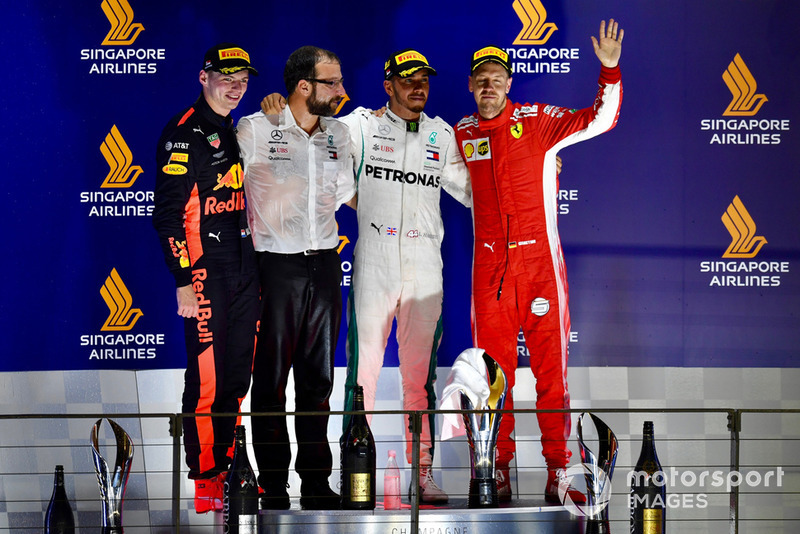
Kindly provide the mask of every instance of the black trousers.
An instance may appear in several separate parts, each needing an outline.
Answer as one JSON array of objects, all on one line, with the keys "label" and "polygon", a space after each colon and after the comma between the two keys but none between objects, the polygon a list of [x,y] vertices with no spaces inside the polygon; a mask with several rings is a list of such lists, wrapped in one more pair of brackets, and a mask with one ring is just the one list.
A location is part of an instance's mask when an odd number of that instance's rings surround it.
[{"label": "black trousers", "polygon": [[[258,281],[254,257],[249,263],[211,266],[207,268],[198,265],[192,270],[193,284],[200,303],[200,317],[183,319],[188,359],[184,380],[182,407],[184,413],[210,414],[217,413],[235,413],[239,411],[241,402],[249,390],[259,309]],[[184,447],[190,478],[209,478],[227,470],[232,456],[236,417],[210,417],[200,415],[184,418]]]},{"label": "black trousers", "polygon": [[[294,369],[296,412],[324,412],[319,415],[295,417],[295,429],[298,445],[295,468],[303,481],[326,481],[332,472],[332,456],[327,434],[329,403],[333,382],[334,359],[341,318],[341,264],[337,251],[333,249],[312,255],[257,252],[261,286],[262,312],[254,365],[250,408],[254,412],[284,412],[286,405],[286,388],[289,370]],[[286,416],[253,416],[252,421],[254,451],[259,471],[258,481],[261,486],[286,484],[291,457]]]}]

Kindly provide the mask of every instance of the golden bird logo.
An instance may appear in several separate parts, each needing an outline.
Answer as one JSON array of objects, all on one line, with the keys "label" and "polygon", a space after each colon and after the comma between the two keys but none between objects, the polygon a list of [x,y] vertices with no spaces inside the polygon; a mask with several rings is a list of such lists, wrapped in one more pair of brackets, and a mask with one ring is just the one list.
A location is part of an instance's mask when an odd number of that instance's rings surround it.
[{"label": "golden bird logo", "polygon": [[132,186],[138,177],[144,171],[140,165],[132,166],[133,158],[132,153],[124,139],[115,124],[111,129],[100,146],[100,150],[106,160],[109,167],[109,171],[100,188],[128,188]]},{"label": "golden bird logo", "polygon": [[514,41],[513,45],[540,45],[546,43],[554,32],[558,29],[554,23],[550,22],[546,22],[547,12],[541,0],[514,0],[512,6],[523,25],[522,29]]},{"label": "golden bird logo", "polygon": [[756,236],[756,224],[740,199],[737,194],[721,218],[723,223],[731,235],[732,240],[722,257],[725,258],[752,258],[756,256],[762,247],[768,241],[762,236]]},{"label": "golden bird logo", "polygon": [[111,26],[111,28],[101,44],[104,45],[113,45],[120,46],[133,44],[140,32],[144,30],[144,26],[139,23],[133,23],[134,13],[127,0],[103,0],[101,6]]},{"label": "golden bird logo", "polygon": [[101,295],[109,309],[109,315],[101,329],[103,331],[126,331],[131,330],[143,313],[139,308],[132,309],[132,296],[114,267],[106,280],[100,291]]},{"label": "golden bird logo", "polygon": [[757,84],[755,79],[738,52],[734,59],[723,74],[722,77],[732,95],[732,99],[722,116],[752,116],[756,114],[760,108],[768,99],[764,94],[756,94]]}]

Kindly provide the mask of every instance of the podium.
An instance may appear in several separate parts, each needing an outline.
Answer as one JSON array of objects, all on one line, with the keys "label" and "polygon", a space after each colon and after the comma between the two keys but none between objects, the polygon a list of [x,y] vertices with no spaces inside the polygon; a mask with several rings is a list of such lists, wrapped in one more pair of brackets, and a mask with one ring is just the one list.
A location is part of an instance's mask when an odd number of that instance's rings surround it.
[{"label": "podium", "polygon": [[498,508],[484,509],[470,509],[466,499],[452,499],[446,507],[422,506],[419,511],[419,533],[412,533],[412,509],[359,511],[340,510],[332,511],[311,511],[292,509],[284,511],[261,510],[259,520],[259,533],[324,534],[556,534],[583,534],[583,521],[573,516],[562,506],[546,505],[543,500],[515,500]]}]

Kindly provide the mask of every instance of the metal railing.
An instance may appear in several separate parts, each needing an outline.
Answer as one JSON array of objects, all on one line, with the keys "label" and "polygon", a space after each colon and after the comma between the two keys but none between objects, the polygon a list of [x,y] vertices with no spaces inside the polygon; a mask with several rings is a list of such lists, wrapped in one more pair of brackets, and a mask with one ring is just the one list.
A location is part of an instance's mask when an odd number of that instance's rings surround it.
[{"label": "metal railing", "polygon": [[[73,463],[67,474],[74,479],[69,486],[81,531],[99,527],[99,493],[89,457],[89,435],[92,425],[99,419],[112,418],[127,430],[133,439],[138,456],[130,477],[136,478],[136,491],[127,493],[125,510],[147,511],[151,524],[138,526],[153,532],[188,532],[186,491],[182,491],[186,476],[181,438],[184,420],[190,417],[209,417],[205,415],[166,413],[96,413],[92,414],[36,414],[0,415],[0,479],[4,493],[0,495],[10,532],[40,531],[51,488],[51,465]],[[612,503],[627,498],[628,482],[621,474],[633,468],[641,435],[634,431],[633,419],[650,418],[674,418],[668,430],[657,434],[657,443],[664,468],[679,474],[684,486],[706,472],[708,484],[717,470],[722,473],[725,486],[715,487],[711,497],[718,500],[727,495],[726,518],[705,518],[719,528],[724,521],[730,534],[739,534],[743,523],[749,528],[757,518],[742,517],[742,498],[781,501],[786,508],[796,510],[800,497],[800,410],[777,410],[714,408],[692,409],[623,409],[600,408],[591,410],[512,410],[517,420],[516,494],[521,498],[530,496],[534,492],[523,487],[532,479],[540,480],[545,468],[539,457],[533,460],[519,450],[537,447],[534,439],[520,438],[520,426],[531,427],[537,413],[552,412],[576,414],[585,411],[617,421],[618,436],[629,452],[617,464]],[[409,471],[412,481],[419,476],[420,436],[423,416],[462,412],[422,411],[398,411],[373,411],[373,427],[380,417],[409,417],[414,437]],[[439,465],[443,478],[468,476],[469,464],[465,441],[458,441],[447,446],[459,453]],[[412,483],[408,515],[409,532],[420,532],[422,510],[416,488]],[[705,450],[704,463],[669,464],[669,450]],[[782,485],[751,489],[756,477],[763,484],[763,473],[773,466],[785,475]],[[791,533],[800,530],[800,518],[790,513],[773,519]],[[292,412],[288,413],[243,413],[238,415],[253,418],[268,415],[283,415],[296,418],[316,414]],[[678,530],[698,522],[671,514],[668,519]],[[165,496],[149,497],[150,487],[160,487],[168,479],[169,489]],[[679,427],[683,423],[697,428],[677,437],[672,427]],[[671,488],[682,499],[704,493]],[[402,436],[380,444],[381,449],[393,445],[403,448]],[[332,421],[353,412],[331,412]],[[619,524],[626,522],[623,516],[611,519]],[[330,443],[338,453],[338,437]],[[742,462],[743,446],[750,461]],[[743,469],[747,469],[751,480],[744,479]],[[111,439],[107,436],[101,445],[109,446]],[[613,529],[627,532],[627,524]],[[338,464],[334,452],[334,479]],[[718,418],[727,420],[723,431]],[[701,489],[692,482],[687,490]],[[703,423],[714,427],[704,433]],[[761,428],[771,427],[767,436]],[[437,449],[448,443],[436,442]],[[126,526],[133,533],[135,525]],[[719,453],[727,449],[724,459]]]}]

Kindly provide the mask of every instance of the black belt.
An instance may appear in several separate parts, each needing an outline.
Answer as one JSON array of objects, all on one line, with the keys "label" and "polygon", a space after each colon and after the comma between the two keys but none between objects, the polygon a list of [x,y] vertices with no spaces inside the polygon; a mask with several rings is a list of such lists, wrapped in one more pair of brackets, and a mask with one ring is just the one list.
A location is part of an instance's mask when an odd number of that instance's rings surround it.
[{"label": "black belt", "polygon": [[302,254],[306,256],[310,256],[317,255],[334,251],[338,250],[336,248],[332,248],[330,249],[310,249],[303,252]]},{"label": "black belt", "polygon": [[331,248],[329,249],[309,249],[302,252],[292,253],[279,252],[263,251],[258,251],[259,254],[268,254],[281,256],[285,257],[302,256],[314,256],[329,253],[336,253],[338,248]]}]

